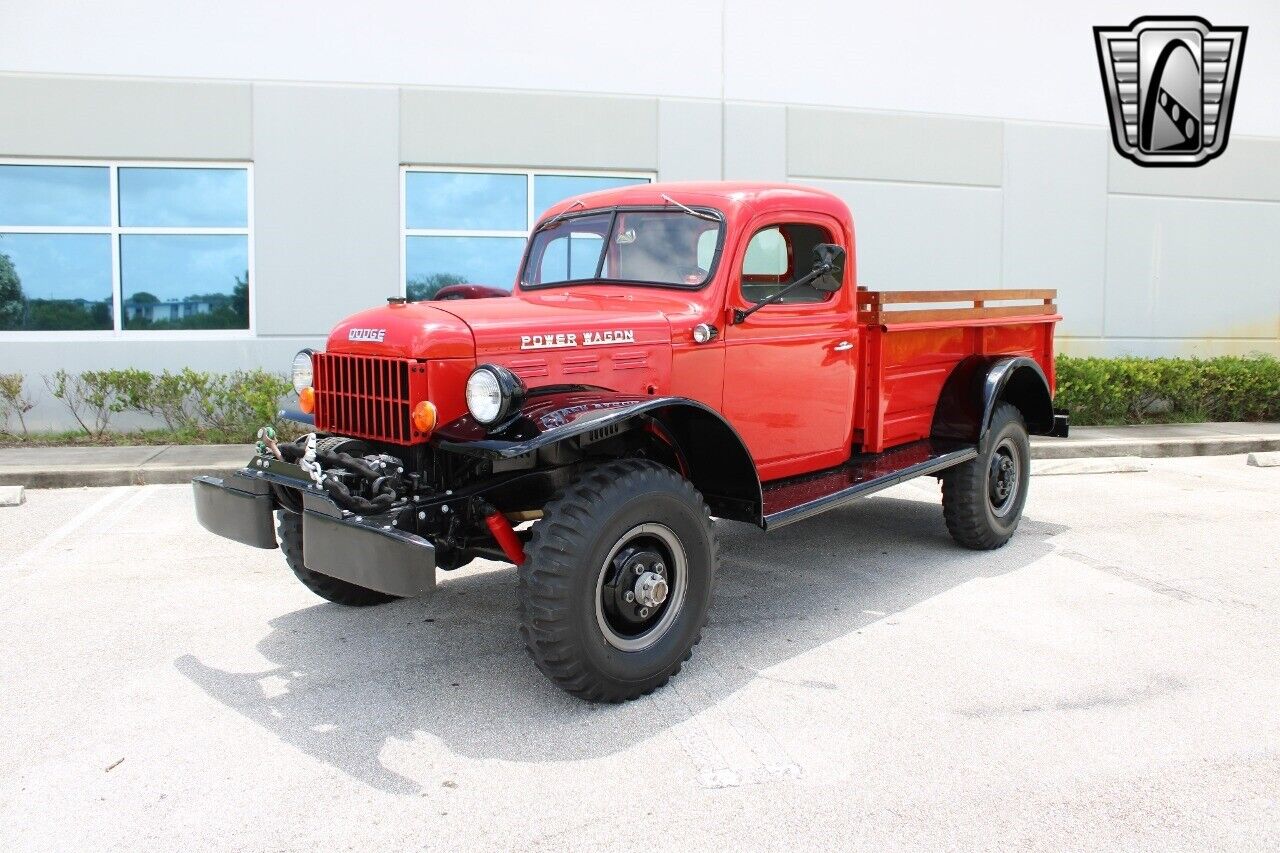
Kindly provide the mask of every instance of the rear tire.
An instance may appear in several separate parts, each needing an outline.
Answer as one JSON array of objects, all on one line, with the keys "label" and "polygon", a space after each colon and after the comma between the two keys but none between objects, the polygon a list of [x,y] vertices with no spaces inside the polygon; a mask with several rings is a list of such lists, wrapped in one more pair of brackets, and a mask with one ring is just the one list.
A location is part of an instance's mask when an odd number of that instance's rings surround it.
[{"label": "rear tire", "polygon": [[299,514],[281,511],[277,513],[278,531],[282,551],[290,568],[298,579],[315,594],[331,602],[351,607],[366,607],[394,601],[397,597],[315,572],[305,568],[303,559],[302,518]]},{"label": "rear tire", "polygon": [[977,458],[944,471],[942,482],[944,516],[949,533],[958,544],[974,550],[993,550],[1006,544],[1015,532],[1021,517],[1028,491],[1030,468],[1030,443],[1024,420],[1019,410],[1011,404],[1002,402],[997,405]]},{"label": "rear tire", "polygon": [[650,693],[678,673],[700,639],[706,619],[718,556],[715,531],[703,498],[691,484],[669,468],[648,460],[633,459],[606,463],[585,472],[544,509],[543,519],[535,525],[524,563],[519,568],[521,632],[536,666],[561,689],[590,702],[622,702]]}]

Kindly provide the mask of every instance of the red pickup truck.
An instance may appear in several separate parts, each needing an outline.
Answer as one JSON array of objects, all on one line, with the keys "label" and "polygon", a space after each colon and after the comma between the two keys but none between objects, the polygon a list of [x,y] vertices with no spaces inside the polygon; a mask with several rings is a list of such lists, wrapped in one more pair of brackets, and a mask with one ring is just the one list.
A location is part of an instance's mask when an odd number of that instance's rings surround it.
[{"label": "red pickup truck", "polygon": [[198,520],[212,532],[261,549],[280,547],[301,582],[329,601],[361,607],[432,592],[437,574],[484,556],[518,565],[521,631],[535,664],[560,687],[587,700],[621,701],[648,693],[676,674],[701,637],[718,562],[714,517],[773,530],[923,474],[941,479],[944,523],[960,546],[998,548],[1014,534],[1028,493],[1029,434],[1066,435],[1067,415],[1053,409],[1055,292],[1044,290],[874,292],[857,285],[852,214],[839,197],[800,186],[748,183],[634,185],[575,197],[548,209],[532,233],[510,298],[408,304],[402,297],[339,322],[322,352],[302,351],[292,364],[299,409],[291,415],[315,430],[291,443],[266,433],[246,468],[226,478],[200,477],[194,483]]}]

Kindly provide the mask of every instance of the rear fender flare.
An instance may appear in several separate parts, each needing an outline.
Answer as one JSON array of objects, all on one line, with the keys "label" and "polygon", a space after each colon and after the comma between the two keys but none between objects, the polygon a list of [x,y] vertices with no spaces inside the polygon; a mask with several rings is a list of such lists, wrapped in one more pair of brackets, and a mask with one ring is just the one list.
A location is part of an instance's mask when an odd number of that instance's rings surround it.
[{"label": "rear fender flare", "polygon": [[584,446],[639,427],[658,425],[662,440],[673,443],[690,482],[703,494],[715,516],[760,525],[763,505],[761,482],[752,457],[741,437],[719,412],[698,401],[682,397],[653,397],[618,394],[605,389],[573,388],[530,394],[517,418],[490,433],[466,416],[439,429],[431,442],[441,450],[497,460],[512,460],[577,439]]},{"label": "rear fender flare", "polygon": [[1055,421],[1051,390],[1043,370],[1035,360],[1024,356],[986,356],[974,355],[961,360],[947,379],[939,396],[930,437],[980,443],[985,436],[996,407],[1001,402],[1009,402],[1020,410],[1030,434],[1048,435],[1053,433]]}]

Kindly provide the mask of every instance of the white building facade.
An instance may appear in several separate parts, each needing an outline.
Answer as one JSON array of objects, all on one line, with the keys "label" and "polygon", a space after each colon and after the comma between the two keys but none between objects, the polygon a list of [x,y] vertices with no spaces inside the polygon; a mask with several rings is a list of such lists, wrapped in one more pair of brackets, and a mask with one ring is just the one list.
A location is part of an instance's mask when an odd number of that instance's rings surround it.
[{"label": "white building facade", "polygon": [[[1270,2],[1206,2],[1194,11],[1217,25],[1250,26],[1227,152],[1199,169],[1142,169],[1113,151],[1091,27],[1124,24],[1152,9],[1127,2],[945,4],[686,2],[505,4],[310,3],[102,4],[0,2],[0,371],[39,375],[104,367],[232,369],[260,366],[283,372],[297,348],[318,345],[338,318],[396,295],[420,296],[459,280],[510,287],[526,233],[541,210],[564,195],[638,180],[785,179],[834,191],[849,202],[856,222],[859,282],[874,289],[1055,287],[1060,291],[1060,351],[1077,354],[1201,355],[1280,351],[1280,6]],[[60,424],[58,407],[40,405],[35,426]]]}]

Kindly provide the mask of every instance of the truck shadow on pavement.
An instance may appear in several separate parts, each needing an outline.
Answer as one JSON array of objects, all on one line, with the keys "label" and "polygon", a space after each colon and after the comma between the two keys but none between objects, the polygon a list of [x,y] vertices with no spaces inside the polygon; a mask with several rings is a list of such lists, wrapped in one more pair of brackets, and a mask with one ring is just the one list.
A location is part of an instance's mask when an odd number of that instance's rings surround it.
[{"label": "truck shadow on pavement", "polygon": [[[450,751],[472,758],[526,763],[577,760],[613,755],[726,699],[768,669],[978,577],[996,576],[1027,566],[1052,550],[1049,538],[1067,528],[1026,518],[1011,544],[995,552],[969,552],[954,545],[946,533],[938,501],[878,497],[768,534],[738,523],[721,523],[722,565],[704,639],[679,677],[652,696],[617,706],[590,705],[564,694],[541,676],[525,653],[517,631],[516,576],[509,567],[452,576],[444,573],[434,597],[427,602],[410,600],[359,611],[325,603],[278,616],[257,650],[277,666],[262,672],[230,672],[207,666],[191,654],[175,660],[175,668],[212,697],[313,758],[380,790],[407,795],[440,785],[450,771],[449,762],[423,761],[420,740],[439,741]],[[834,682],[800,686],[836,688]]]}]

